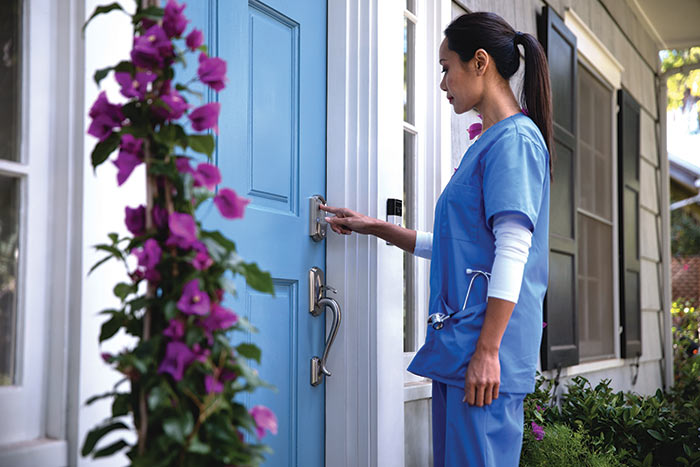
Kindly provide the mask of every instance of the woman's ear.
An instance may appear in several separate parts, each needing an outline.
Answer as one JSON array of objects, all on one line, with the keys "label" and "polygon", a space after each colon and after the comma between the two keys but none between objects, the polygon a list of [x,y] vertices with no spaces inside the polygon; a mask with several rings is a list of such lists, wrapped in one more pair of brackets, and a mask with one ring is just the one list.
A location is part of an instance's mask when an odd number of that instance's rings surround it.
[{"label": "woman's ear", "polygon": [[490,56],[482,47],[475,52],[474,57],[474,64],[476,73],[480,76],[484,74],[490,62]]}]

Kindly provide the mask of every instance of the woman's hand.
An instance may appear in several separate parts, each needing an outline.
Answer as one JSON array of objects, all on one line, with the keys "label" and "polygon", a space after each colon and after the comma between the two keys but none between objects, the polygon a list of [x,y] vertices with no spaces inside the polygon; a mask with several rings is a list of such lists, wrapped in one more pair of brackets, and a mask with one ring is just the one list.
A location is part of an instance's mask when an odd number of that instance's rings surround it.
[{"label": "woman's hand", "polygon": [[377,219],[366,216],[346,208],[338,208],[324,205],[318,207],[324,211],[334,214],[336,216],[326,218],[331,227],[336,233],[350,235],[353,231],[362,234],[367,234],[374,233],[373,230],[377,223]]},{"label": "woman's hand", "polygon": [[463,401],[476,406],[480,407],[491,404],[493,399],[497,399],[499,395],[500,379],[500,365],[498,353],[477,350],[472,357],[466,371],[464,388],[465,394]]}]

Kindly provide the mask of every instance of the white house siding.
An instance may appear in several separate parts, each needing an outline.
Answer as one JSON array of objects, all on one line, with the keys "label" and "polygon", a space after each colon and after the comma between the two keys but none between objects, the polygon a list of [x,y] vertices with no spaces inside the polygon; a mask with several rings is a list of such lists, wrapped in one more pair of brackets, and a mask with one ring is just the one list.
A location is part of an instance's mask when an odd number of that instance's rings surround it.
[{"label": "white house siding", "polygon": [[[642,353],[635,382],[636,370],[633,359],[617,359],[598,364],[585,364],[563,369],[560,382],[563,387],[573,375],[584,375],[593,385],[603,379],[610,379],[612,387],[618,390],[631,390],[643,394],[650,394],[664,386],[663,348],[670,336],[670,331],[662,319],[663,281],[669,278],[662,270],[662,232],[661,203],[668,203],[668,193],[663,193],[659,155],[659,136],[655,72],[658,62],[658,47],[627,3],[619,0],[553,0],[544,2],[539,0],[454,0],[452,13],[458,16],[460,7],[473,11],[492,11],[504,17],[515,29],[537,35],[537,17],[545,5],[552,7],[563,17],[567,8],[571,8],[623,66],[622,84],[641,105],[640,177],[640,243],[642,295]],[[405,452],[406,466],[419,466],[432,465],[430,414],[430,398],[405,401]],[[452,161],[456,166],[469,144],[465,129],[476,117],[471,113],[460,116],[453,115],[451,135],[452,145]],[[521,85],[522,75],[520,71],[510,84],[516,91]],[[544,372],[545,376],[553,379],[555,372]]]}]

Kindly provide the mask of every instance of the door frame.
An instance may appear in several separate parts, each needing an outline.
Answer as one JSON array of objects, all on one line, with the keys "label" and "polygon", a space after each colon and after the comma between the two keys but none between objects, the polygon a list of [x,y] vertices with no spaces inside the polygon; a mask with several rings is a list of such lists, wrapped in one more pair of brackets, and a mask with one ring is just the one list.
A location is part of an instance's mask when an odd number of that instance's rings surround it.
[{"label": "door frame", "polygon": [[[326,466],[404,466],[403,280],[395,280],[403,276],[403,252],[373,237],[361,235],[339,236],[329,232],[326,259],[327,283],[338,289],[337,298],[343,310],[343,321],[329,357],[329,368],[334,374],[326,381]],[[403,198],[403,24],[404,2],[389,2],[378,0],[328,0],[327,96],[327,151],[327,198],[330,205],[347,207],[373,217],[386,218],[386,198]],[[435,59],[435,69],[430,68],[426,84],[436,104],[427,111],[432,120],[425,148],[434,154],[432,191],[439,190],[450,173],[449,104],[440,101],[439,76],[435,49],[428,54]],[[437,41],[450,18],[450,0],[440,0],[426,7],[430,33]]]}]

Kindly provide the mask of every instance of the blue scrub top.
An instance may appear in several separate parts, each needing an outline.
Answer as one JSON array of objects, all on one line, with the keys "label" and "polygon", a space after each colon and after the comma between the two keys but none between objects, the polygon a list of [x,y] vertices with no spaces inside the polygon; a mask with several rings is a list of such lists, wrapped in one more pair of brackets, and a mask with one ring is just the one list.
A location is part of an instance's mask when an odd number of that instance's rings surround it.
[{"label": "blue scrub top", "polygon": [[490,272],[495,258],[495,238],[492,231],[494,213],[515,211],[523,213],[534,227],[531,246],[525,268],[519,297],[502,339],[499,354],[501,370],[500,392],[527,393],[534,391],[536,369],[542,334],[543,302],[548,282],[549,246],[549,207],[550,195],[549,154],[540,131],[533,121],[521,112],[500,121],[489,128],[469,147],[456,171],[440,196],[436,205],[430,278],[429,312],[456,313],[440,330],[434,330],[429,324],[425,343],[417,353],[408,368],[412,373],[463,388],[467,365],[475,350],[486,311],[488,284],[484,276],[478,275],[474,280],[465,309],[461,310],[472,275],[467,275],[466,268]]}]

